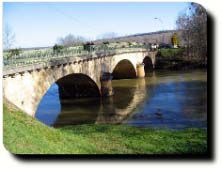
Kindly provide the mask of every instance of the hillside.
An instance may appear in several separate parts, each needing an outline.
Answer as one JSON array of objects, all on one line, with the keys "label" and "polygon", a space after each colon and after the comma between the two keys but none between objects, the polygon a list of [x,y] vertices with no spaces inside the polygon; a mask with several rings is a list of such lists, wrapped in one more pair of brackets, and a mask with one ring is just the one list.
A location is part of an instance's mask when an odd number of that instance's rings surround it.
[{"label": "hillside", "polygon": [[184,46],[184,41],[182,39],[182,35],[181,37],[182,31],[174,30],[168,30],[166,31],[162,31],[146,33],[137,34],[126,36],[119,37],[111,39],[103,39],[94,41],[95,44],[99,44],[105,41],[114,42],[128,42],[130,41],[142,43],[158,43],[158,44],[162,43],[171,44],[171,39],[173,34],[176,33],[177,33],[180,40],[180,45]]},{"label": "hillside", "polygon": [[[145,33],[135,34],[127,36],[118,37],[111,39],[102,39],[93,41],[95,45],[96,44],[100,44],[106,41],[113,42],[130,42],[147,43],[158,43],[158,44],[162,43],[171,44],[171,39],[172,35],[176,32],[178,34],[180,42],[181,47],[182,46],[184,45],[184,41],[182,39],[181,35],[181,31],[175,30],[168,30],[166,31],[162,31]],[[24,48],[20,48],[24,51],[30,51],[41,50],[45,49],[46,50],[51,48],[54,46],[48,46],[46,47],[38,47]]]}]

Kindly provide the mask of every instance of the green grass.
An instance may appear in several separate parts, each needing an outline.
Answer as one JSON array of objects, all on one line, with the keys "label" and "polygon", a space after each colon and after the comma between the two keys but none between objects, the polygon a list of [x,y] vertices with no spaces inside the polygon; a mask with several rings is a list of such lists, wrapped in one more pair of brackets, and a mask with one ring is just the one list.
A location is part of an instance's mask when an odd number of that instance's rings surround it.
[{"label": "green grass", "polygon": [[85,125],[69,126],[58,129],[48,127],[20,111],[14,110],[4,105],[4,122],[3,126],[4,132],[4,144],[7,150],[13,153],[20,154],[95,154],[150,154],[168,154],[179,153],[183,154],[186,153],[206,153],[207,149],[207,132],[203,129],[189,129],[180,131],[176,131],[165,129],[141,129],[124,125],[95,125],[97,124]]}]

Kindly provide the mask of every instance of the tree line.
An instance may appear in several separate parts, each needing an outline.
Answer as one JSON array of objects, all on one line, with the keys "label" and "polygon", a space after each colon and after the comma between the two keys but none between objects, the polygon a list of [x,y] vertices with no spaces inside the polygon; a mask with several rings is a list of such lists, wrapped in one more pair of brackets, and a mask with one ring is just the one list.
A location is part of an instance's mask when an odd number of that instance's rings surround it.
[{"label": "tree line", "polygon": [[196,59],[204,61],[206,64],[207,58],[207,14],[205,8],[204,8],[200,5],[196,3],[190,3],[188,9],[180,14],[176,22],[177,28],[177,29],[182,31],[181,37],[184,41],[186,54],[184,55],[189,59]]}]

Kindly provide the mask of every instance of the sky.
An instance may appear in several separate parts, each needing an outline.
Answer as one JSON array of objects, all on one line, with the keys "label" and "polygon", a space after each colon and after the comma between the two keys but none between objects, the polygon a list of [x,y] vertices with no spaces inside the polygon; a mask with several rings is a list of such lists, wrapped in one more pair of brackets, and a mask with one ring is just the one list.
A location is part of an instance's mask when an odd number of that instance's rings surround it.
[{"label": "sky", "polygon": [[[99,35],[109,32],[114,32],[121,36],[139,33],[153,32],[163,30],[171,30],[176,28],[176,20],[180,12],[186,10],[188,3],[177,2],[173,3],[153,3],[149,2],[139,3],[114,3],[102,2],[98,3],[87,2],[81,3],[73,2],[61,3],[57,2],[53,3],[27,2],[24,3],[20,2],[3,2],[3,30],[5,25],[9,26],[15,35],[15,39],[14,47],[20,47],[24,48],[29,47],[39,47],[52,46],[57,42],[59,37],[63,37],[70,33],[77,36],[84,36],[94,41]],[[158,19],[153,18],[160,18]]]}]

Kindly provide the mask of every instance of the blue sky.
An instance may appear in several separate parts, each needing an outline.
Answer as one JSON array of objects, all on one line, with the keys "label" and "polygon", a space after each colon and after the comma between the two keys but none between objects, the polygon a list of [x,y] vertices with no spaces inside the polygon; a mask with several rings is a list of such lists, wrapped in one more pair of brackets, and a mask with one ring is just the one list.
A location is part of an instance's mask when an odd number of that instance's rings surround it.
[{"label": "blue sky", "polygon": [[[158,31],[164,29],[175,29],[175,22],[179,13],[187,8],[188,3],[149,3],[151,2],[141,3],[91,3],[87,2],[83,3],[33,3],[5,2],[3,5],[3,25],[8,24],[16,35],[16,40],[15,47],[27,47],[50,46],[54,45],[59,37],[64,36],[70,33],[87,37],[93,39],[106,32],[114,32],[119,35],[123,35]],[[155,17],[159,18],[163,21],[162,25],[160,21],[154,19]]]}]

